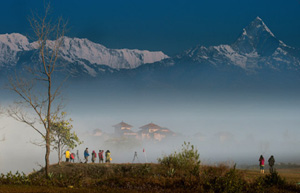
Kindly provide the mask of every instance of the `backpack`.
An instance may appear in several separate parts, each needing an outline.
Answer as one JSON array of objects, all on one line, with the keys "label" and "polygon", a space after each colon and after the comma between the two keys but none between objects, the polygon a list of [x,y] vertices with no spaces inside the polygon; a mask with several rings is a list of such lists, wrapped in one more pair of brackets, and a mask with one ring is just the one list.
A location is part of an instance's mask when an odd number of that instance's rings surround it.
[{"label": "backpack", "polygon": [[71,159],[74,159],[74,155],[73,152],[70,156]]}]

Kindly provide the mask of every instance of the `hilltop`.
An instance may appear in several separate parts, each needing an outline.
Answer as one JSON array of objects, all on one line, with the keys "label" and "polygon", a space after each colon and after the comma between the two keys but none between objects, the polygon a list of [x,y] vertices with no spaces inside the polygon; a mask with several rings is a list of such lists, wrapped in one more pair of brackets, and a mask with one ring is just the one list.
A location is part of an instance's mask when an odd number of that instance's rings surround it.
[{"label": "hilltop", "polygon": [[[272,174],[259,174],[259,170],[239,170],[224,165],[214,166],[200,166],[199,173],[178,168],[169,167],[164,164],[94,164],[72,163],[61,163],[61,165],[55,164],[50,166],[50,180],[46,180],[44,176],[44,169],[32,173],[27,177],[17,174],[18,175],[7,174],[7,178],[3,174],[0,181],[2,191],[13,192],[40,192],[106,192],[188,192],[275,192],[299,192],[299,188],[295,183],[295,175],[292,175],[288,182],[276,173]],[[298,175],[298,181],[300,176]]]}]

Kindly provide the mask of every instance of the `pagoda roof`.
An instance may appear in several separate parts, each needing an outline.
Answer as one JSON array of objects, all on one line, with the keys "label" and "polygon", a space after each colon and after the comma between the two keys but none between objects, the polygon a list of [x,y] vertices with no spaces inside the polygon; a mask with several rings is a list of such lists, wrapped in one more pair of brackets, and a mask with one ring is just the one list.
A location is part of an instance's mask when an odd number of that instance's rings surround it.
[{"label": "pagoda roof", "polygon": [[130,128],[134,127],[130,125],[122,121],[122,122],[119,123],[115,125],[112,126],[114,127],[126,127]]},{"label": "pagoda roof", "polygon": [[142,129],[161,129],[161,127],[155,124],[151,123],[148,124],[141,127],[139,128]]}]

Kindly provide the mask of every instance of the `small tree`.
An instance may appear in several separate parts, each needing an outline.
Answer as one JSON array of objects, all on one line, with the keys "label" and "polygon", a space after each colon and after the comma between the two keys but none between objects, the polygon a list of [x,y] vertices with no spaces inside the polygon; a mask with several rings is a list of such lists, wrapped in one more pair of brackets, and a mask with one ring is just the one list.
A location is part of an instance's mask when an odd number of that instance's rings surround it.
[{"label": "small tree", "polygon": [[185,141],[180,152],[175,152],[167,156],[162,157],[164,158],[159,158],[158,161],[161,164],[165,166],[172,171],[173,175],[176,171],[180,171],[187,172],[196,176],[200,175],[199,174],[200,164],[200,155],[195,147],[188,142],[187,144]]},{"label": "small tree", "polygon": [[58,162],[60,165],[62,158],[63,154],[68,148],[73,149],[82,143],[79,139],[76,133],[71,131],[73,129],[73,125],[71,124],[72,120],[73,119],[65,119],[67,113],[63,112],[62,112],[60,117],[54,117],[53,119],[51,131],[51,142],[53,149],[57,151],[58,155]]}]

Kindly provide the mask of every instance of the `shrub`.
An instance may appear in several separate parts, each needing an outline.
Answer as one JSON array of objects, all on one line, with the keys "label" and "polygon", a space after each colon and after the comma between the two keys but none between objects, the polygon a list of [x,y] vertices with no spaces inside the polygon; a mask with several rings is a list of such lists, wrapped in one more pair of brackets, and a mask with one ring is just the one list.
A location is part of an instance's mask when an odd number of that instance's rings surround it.
[{"label": "shrub", "polygon": [[215,184],[212,188],[217,192],[239,192],[244,192],[245,186],[246,188],[247,183],[242,176],[241,173],[236,170],[234,165],[234,167],[227,172],[224,176],[217,177],[215,183]]},{"label": "shrub", "polygon": [[277,185],[282,186],[286,184],[286,183],[285,179],[284,179],[279,175],[277,171],[273,172],[269,174],[264,177],[264,183],[269,186]]},{"label": "shrub", "polygon": [[23,173],[19,173],[18,170],[14,175],[11,171],[6,174],[7,175],[1,174],[0,177],[0,184],[4,185],[5,184],[13,184],[15,185],[24,184],[28,185],[32,183],[31,182],[29,178],[22,172]]},{"label": "shrub", "polygon": [[199,175],[200,161],[200,156],[197,149],[195,149],[193,145],[191,145],[189,141],[187,144],[185,141],[180,152],[175,152],[167,156],[162,157],[164,158],[159,158],[158,161],[161,165],[167,167],[167,174],[171,177],[178,171],[182,172],[186,174],[186,173],[197,176]]}]

